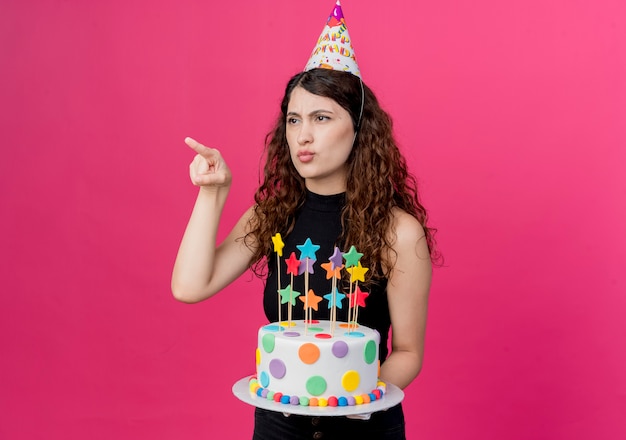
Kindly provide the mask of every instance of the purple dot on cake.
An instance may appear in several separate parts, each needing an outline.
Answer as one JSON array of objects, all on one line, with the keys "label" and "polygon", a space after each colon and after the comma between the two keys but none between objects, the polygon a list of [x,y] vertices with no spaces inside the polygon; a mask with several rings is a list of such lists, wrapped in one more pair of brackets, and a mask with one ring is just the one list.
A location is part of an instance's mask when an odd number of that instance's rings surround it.
[{"label": "purple dot on cake", "polygon": [[336,341],[332,346],[332,352],[334,356],[338,358],[342,358],[346,356],[348,352],[348,346],[346,342],[342,341]]},{"label": "purple dot on cake", "polygon": [[280,379],[284,377],[286,373],[286,367],[283,361],[279,359],[272,359],[269,364],[269,368],[270,374],[274,377],[278,379]]},{"label": "purple dot on cake", "polygon": [[299,337],[300,335],[300,333],[298,332],[287,331],[282,334],[286,337]]}]

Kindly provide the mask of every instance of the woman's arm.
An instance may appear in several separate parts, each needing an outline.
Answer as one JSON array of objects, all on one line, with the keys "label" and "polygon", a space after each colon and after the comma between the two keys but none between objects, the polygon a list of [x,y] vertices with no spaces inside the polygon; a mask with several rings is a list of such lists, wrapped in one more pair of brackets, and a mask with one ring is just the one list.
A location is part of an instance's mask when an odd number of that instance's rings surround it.
[{"label": "woman's arm", "polygon": [[232,282],[248,268],[252,257],[252,251],[242,242],[249,221],[253,213],[252,207],[243,215],[223,242],[217,247],[216,239],[220,217],[228,195],[232,178],[230,171],[218,150],[208,148],[188,137],[184,142],[197,153],[190,166],[190,177],[193,183],[200,187],[193,210],[179,248],[173,271],[171,285],[174,297],[180,301],[192,303],[207,299]]},{"label": "woman's arm", "polygon": [[402,388],[408,386],[421,370],[423,355],[429,291],[432,273],[431,261],[423,228],[415,218],[403,211],[394,210],[394,234],[392,249],[388,258],[389,263],[394,263],[389,279],[387,290],[392,329],[392,352],[381,368],[381,379]]}]

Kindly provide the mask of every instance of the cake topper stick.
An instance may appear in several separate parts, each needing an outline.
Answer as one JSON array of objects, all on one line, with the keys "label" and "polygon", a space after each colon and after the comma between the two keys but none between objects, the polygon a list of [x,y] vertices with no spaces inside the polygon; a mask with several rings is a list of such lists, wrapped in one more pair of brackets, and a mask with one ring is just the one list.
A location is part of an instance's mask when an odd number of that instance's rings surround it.
[{"label": "cake topper stick", "polygon": [[287,327],[291,327],[292,325],[291,321],[292,317],[292,308],[296,303],[296,298],[300,296],[300,292],[294,291],[291,283],[284,289],[280,289],[279,293],[281,297],[281,304],[288,303],[288,321],[285,323],[279,323],[279,327],[280,325],[282,331],[282,326],[286,325]]},{"label": "cake topper stick", "polygon": [[328,301],[328,307],[331,311],[330,314],[332,319],[336,319],[336,308],[342,308],[342,302],[346,295],[339,292],[335,285],[332,291],[323,297]]},{"label": "cake topper stick", "polygon": [[356,308],[356,302],[358,298],[358,294],[359,290],[358,287],[358,283],[357,281],[355,291],[350,294],[349,297],[349,313],[351,310],[352,314],[353,325],[349,325],[349,328],[354,329],[356,329],[358,316],[358,311]]},{"label": "cake topper stick", "polygon": [[[359,261],[363,254],[358,252],[353,244],[348,251],[342,255],[346,262],[345,265],[346,269],[350,275],[350,285],[349,287],[350,295],[352,295],[353,281],[353,270],[350,270],[356,266],[360,266]],[[348,307],[348,331],[350,332],[352,322],[351,311],[351,307]]]},{"label": "cake topper stick", "polygon": [[336,322],[337,316],[336,310],[337,298],[337,279],[333,270],[330,274],[332,279],[331,284],[331,295],[330,303],[331,307],[330,316],[330,324],[331,336],[334,336],[334,330]]},{"label": "cake topper stick", "polygon": [[357,328],[356,327],[356,318],[354,315],[354,298],[356,298],[356,294],[352,289],[354,285],[354,278],[352,272],[353,267],[346,269],[350,275],[350,292],[347,297],[351,299],[348,302],[348,333]]},{"label": "cake topper stick", "polygon": [[[281,280],[280,259],[283,255],[282,249],[283,251],[284,244],[280,233],[276,233],[272,238],[274,249],[275,254],[276,252],[277,272],[277,293],[281,288]],[[282,310],[280,294],[278,296],[278,319],[279,327],[282,320],[281,315],[281,308]]]},{"label": "cake topper stick", "polygon": [[[316,256],[315,254],[320,247],[319,245],[314,245],[309,237],[307,238],[303,244],[295,246],[301,251],[300,260],[304,261],[304,265],[300,267],[299,273],[304,273],[305,292],[309,292],[309,273],[314,274],[313,266],[316,260]],[[309,309],[308,294],[305,300],[305,335],[307,332],[310,321],[310,316],[311,312]]]},{"label": "cake topper stick", "polygon": [[332,282],[333,306],[331,310],[331,336],[334,336],[334,329],[336,324],[337,314],[336,301],[337,299],[336,294],[337,290],[336,279],[337,278],[333,277]]},{"label": "cake topper stick", "polygon": [[[304,261],[303,271],[304,275],[304,291],[307,292],[309,291],[309,279],[308,274],[309,276],[308,268],[309,270],[309,258],[305,258]],[[305,335],[307,334],[309,318],[309,313],[308,294],[305,294],[304,300],[304,313],[305,311],[304,317]]]},{"label": "cake topper stick", "polygon": [[337,303],[337,280],[341,278],[341,269],[344,267],[342,263],[342,254],[338,247],[335,247],[333,255],[329,258],[329,262],[320,265],[326,270],[326,279],[331,279],[331,296],[329,300],[331,312],[330,313],[330,318],[331,336],[334,336],[334,329],[336,325],[337,317],[336,305]]},{"label": "cake topper stick", "polygon": [[359,281],[364,282],[365,280],[364,274],[370,269],[362,267],[360,261],[359,261],[356,266],[352,266],[351,268],[347,269],[350,274],[351,289],[352,287],[352,282],[355,281],[355,288],[354,292],[350,297],[350,303],[353,308],[353,317],[354,323],[353,325],[356,329],[358,317],[359,305],[365,306],[364,302],[361,302],[360,297],[364,298],[368,296],[363,297],[365,293],[360,290],[358,285]]},{"label": "cake topper stick", "polygon": [[355,285],[355,289],[354,293],[350,297],[350,306],[354,308],[354,327],[356,328],[358,321],[359,312],[360,308],[366,306],[365,299],[369,296],[368,292],[361,291],[357,281]]},{"label": "cake topper stick", "polygon": [[316,295],[312,289],[309,289],[307,293],[303,296],[298,297],[304,304],[305,310],[305,314],[307,313],[307,309],[310,309],[308,315],[311,316],[313,310],[318,311],[318,305],[322,298],[322,297]]},{"label": "cake topper stick", "polygon": [[[294,252],[292,252],[289,258],[285,261],[287,265],[287,274],[291,275],[289,287],[286,289],[281,290],[281,295],[288,295],[287,301],[289,301],[288,312],[288,327],[291,328],[292,312],[292,308],[295,304],[295,298],[301,294],[299,292],[295,292],[292,288],[293,284],[293,277],[298,274],[298,269],[300,265],[300,261],[296,257]],[[286,302],[284,296],[281,300],[282,303]]]},{"label": "cake topper stick", "polygon": [[336,325],[337,317],[337,280],[340,276],[339,271],[340,273],[340,268],[337,270],[338,274],[333,274],[332,283],[331,282],[332,288],[332,298],[331,321],[331,335],[334,336],[334,330]]},{"label": "cake topper stick", "polygon": [[[352,316],[354,308],[354,307],[353,303],[349,300],[348,305],[348,332],[351,332],[353,327],[354,317]],[[347,270],[350,274],[349,290],[348,297],[348,298],[352,298],[354,294],[352,290],[353,286],[353,279],[351,272],[351,268],[347,269]]]},{"label": "cake topper stick", "polygon": [[[308,301],[310,295],[306,294],[304,302],[305,312],[305,335],[308,329],[308,325],[311,319],[311,312]],[[305,282],[305,292],[309,293],[309,258],[305,258],[305,268],[304,272]]]}]

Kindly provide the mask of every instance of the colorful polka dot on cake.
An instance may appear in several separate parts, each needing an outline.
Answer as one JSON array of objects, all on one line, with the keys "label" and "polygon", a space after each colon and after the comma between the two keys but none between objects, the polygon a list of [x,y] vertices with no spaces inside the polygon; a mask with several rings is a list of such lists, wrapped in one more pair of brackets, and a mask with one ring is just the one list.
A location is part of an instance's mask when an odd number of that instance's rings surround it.
[{"label": "colorful polka dot on cake", "polygon": [[369,340],[366,344],[365,346],[364,355],[365,362],[368,364],[372,364],[376,359],[377,361],[377,354],[378,348],[376,342],[372,340]]},{"label": "colorful polka dot on cake", "polygon": [[358,371],[350,370],[345,373],[342,377],[341,383],[344,390],[348,392],[351,392],[357,389],[360,382],[360,377]]},{"label": "colorful polka dot on cake", "polygon": [[313,364],[319,359],[320,355],[320,351],[317,345],[310,343],[304,343],[300,348],[298,352],[300,359],[306,364]]},{"label": "colorful polka dot on cake", "polygon": [[278,359],[272,359],[269,364],[269,368],[270,374],[274,377],[278,379],[280,379],[284,377],[286,373],[286,368],[285,364],[282,360]]},{"label": "colorful polka dot on cake", "polygon": [[270,333],[263,335],[262,342],[262,346],[265,352],[269,353],[273,352],[275,345],[275,338],[274,334]]},{"label": "colorful polka dot on cake", "polygon": [[333,343],[332,348],[332,352],[335,357],[339,358],[343,358],[348,354],[349,348],[347,343],[343,341],[337,341]]},{"label": "colorful polka dot on cake", "polygon": [[313,376],[307,380],[306,384],[306,388],[309,393],[314,396],[320,396],[326,391],[327,385],[326,381],[323,377],[319,376]]},{"label": "colorful polka dot on cake", "polygon": [[270,380],[269,376],[266,371],[262,371],[259,378],[261,386],[267,388],[269,384]]}]

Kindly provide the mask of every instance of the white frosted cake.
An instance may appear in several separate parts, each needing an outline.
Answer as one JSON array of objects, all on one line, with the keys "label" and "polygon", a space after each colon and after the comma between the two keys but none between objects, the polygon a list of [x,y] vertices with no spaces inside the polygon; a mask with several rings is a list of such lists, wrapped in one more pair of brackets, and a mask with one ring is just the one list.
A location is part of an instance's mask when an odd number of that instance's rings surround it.
[{"label": "white frosted cake", "polygon": [[250,379],[250,390],[258,396],[284,404],[310,406],[348,406],[365,404],[382,398],[386,390],[385,384],[378,381],[380,365],[379,358],[379,348],[380,336],[376,330],[360,325],[335,322],[331,329],[331,321],[311,321],[307,326],[303,320],[279,323],[273,323],[260,328],[258,334],[258,346],[256,352],[256,375]]}]

